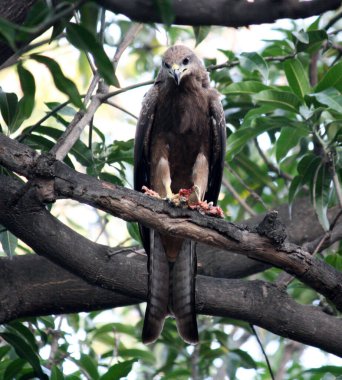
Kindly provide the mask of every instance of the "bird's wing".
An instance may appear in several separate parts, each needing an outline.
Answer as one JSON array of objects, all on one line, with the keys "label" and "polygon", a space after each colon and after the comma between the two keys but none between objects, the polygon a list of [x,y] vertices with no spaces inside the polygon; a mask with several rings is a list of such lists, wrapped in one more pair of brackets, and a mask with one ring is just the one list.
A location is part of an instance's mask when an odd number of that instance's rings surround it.
[{"label": "bird's wing", "polygon": [[209,202],[217,203],[220,190],[225,160],[226,140],[226,128],[224,111],[220,100],[217,93],[212,98],[209,105],[209,110],[211,118],[211,137],[212,135],[211,153],[209,170],[209,174],[207,191],[204,198]]},{"label": "bird's wing", "polygon": [[[150,171],[149,169],[150,165],[148,156],[150,143],[150,138],[158,97],[158,87],[156,83],[146,94],[143,100],[142,107],[137,125],[134,150],[134,189],[138,191],[142,191],[142,187],[145,186],[150,187]],[[147,228],[140,225],[139,227],[142,240],[145,250],[148,254],[150,250],[150,242],[149,231]]]}]

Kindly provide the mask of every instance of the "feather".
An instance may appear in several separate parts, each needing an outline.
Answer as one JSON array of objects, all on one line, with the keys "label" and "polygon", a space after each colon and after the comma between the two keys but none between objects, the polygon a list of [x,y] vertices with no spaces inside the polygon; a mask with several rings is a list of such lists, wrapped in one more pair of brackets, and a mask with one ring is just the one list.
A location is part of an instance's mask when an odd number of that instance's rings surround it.
[{"label": "feather", "polygon": [[[139,191],[145,186],[159,193],[162,197],[171,192],[176,193],[183,188],[189,188],[195,185],[200,189],[200,197],[216,204],[220,190],[225,152],[225,144],[226,136],[224,114],[218,92],[210,88],[208,75],[202,63],[194,53],[186,47],[178,45],[168,49],[163,57],[163,64],[155,83],[145,96],[137,126],[134,156],[134,188]],[[179,333],[186,342],[196,343],[198,339],[195,305],[195,289],[196,259],[195,244],[189,240],[184,240],[150,231],[140,224],[140,231],[144,247],[148,255],[149,286],[147,306],[143,330],[143,342],[150,343],[157,339],[163,328],[164,320],[169,313],[175,317]]]}]

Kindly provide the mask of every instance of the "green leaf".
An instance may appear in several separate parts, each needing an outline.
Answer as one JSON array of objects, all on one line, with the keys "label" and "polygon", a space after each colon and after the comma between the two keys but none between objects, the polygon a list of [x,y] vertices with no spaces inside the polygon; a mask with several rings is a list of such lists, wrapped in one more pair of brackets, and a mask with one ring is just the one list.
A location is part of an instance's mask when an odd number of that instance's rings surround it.
[{"label": "green leaf", "polygon": [[328,167],[321,163],[318,167],[315,174],[313,183],[311,188],[313,200],[313,205],[319,220],[321,224],[325,231],[328,231],[330,226],[329,221],[327,216],[327,212],[330,195],[331,174]]},{"label": "green leaf", "polygon": [[35,95],[35,81],[33,76],[30,71],[24,68],[20,61],[17,68],[21,87],[24,95],[22,104],[22,108],[23,108],[22,112],[26,119],[30,117],[32,113],[34,107]]},{"label": "green leaf", "polygon": [[342,271],[342,255],[335,253],[336,254],[332,254],[325,257],[325,262],[329,264],[339,271]]},{"label": "green leaf", "polygon": [[62,20],[56,22],[53,26],[52,32],[50,37],[49,44],[58,37],[58,36],[62,34],[66,26],[66,23],[64,19],[60,19]]},{"label": "green leaf", "polygon": [[145,362],[150,364],[154,364],[156,360],[154,354],[150,351],[138,349],[119,349],[119,355],[123,358],[134,358],[139,359]]},{"label": "green leaf", "polygon": [[19,333],[26,341],[34,351],[38,354],[39,349],[37,344],[36,341],[35,337],[29,328],[27,327],[22,323],[18,321],[13,321],[6,325],[6,326],[9,332],[14,332],[12,333],[18,334]]},{"label": "green leaf", "polygon": [[290,86],[292,90],[295,94],[301,98],[305,98],[303,97],[310,92],[310,86],[308,76],[300,60],[296,59],[293,59],[284,61],[284,68],[287,79]]},{"label": "green leaf", "polygon": [[15,379],[18,373],[19,373],[26,363],[26,360],[19,358],[10,362],[6,369],[2,378],[4,380],[11,380]]},{"label": "green leaf", "polygon": [[298,144],[300,139],[305,136],[307,136],[309,132],[307,128],[300,128],[286,127],[281,129],[281,132],[276,144],[276,160],[279,162],[284,158],[289,151],[291,149]]},{"label": "green leaf", "polygon": [[11,350],[11,347],[9,346],[4,346],[0,347],[0,360],[2,360],[7,353]]},{"label": "green leaf", "polygon": [[337,112],[342,114],[342,94],[333,88],[329,88],[321,92],[309,95],[316,98],[318,102],[327,106],[331,109]]},{"label": "green leaf", "polygon": [[44,374],[40,364],[39,358],[32,349],[26,342],[26,341],[17,335],[10,333],[4,332],[0,334],[0,336],[14,348],[18,356],[28,361],[38,376],[42,379],[48,379],[48,377]]},{"label": "green leaf", "polygon": [[6,40],[13,51],[17,50],[15,38],[17,28],[15,24],[1,17],[0,18],[0,35]]},{"label": "green leaf", "polygon": [[98,175],[98,177],[99,179],[115,185],[124,186],[124,184],[122,180],[118,177],[110,173],[102,172]]},{"label": "green leaf", "polygon": [[177,368],[167,372],[165,376],[163,376],[163,380],[168,380],[172,379],[181,380],[186,380],[190,378],[191,374],[190,370],[189,369],[181,368]]},{"label": "green leaf", "polygon": [[198,46],[208,35],[211,29],[211,27],[209,26],[193,26],[194,33],[196,41],[195,47],[196,46]]},{"label": "green leaf", "polygon": [[256,137],[267,130],[266,126],[260,126],[256,128],[245,127],[247,128],[242,128],[230,135],[227,141],[227,158],[230,162],[238,152],[239,153],[244,146],[252,139]]},{"label": "green leaf", "polygon": [[82,5],[80,9],[80,18],[81,24],[84,28],[88,29],[90,33],[95,34],[97,33],[98,21],[99,17],[100,9],[99,5],[94,2],[90,2]]},{"label": "green leaf", "polygon": [[80,366],[81,368],[85,370],[92,380],[96,380],[99,379],[98,369],[97,368],[97,364],[95,360],[89,355],[83,354],[81,354],[80,360],[76,361]]},{"label": "green leaf", "polygon": [[96,65],[100,74],[108,84],[120,87],[119,83],[115,75],[113,66],[110,60],[106,54],[104,50],[102,45],[96,40],[95,36],[82,26],[72,23],[68,23],[66,30],[68,41],[72,44],[77,48],[84,51],[90,52],[94,59]]},{"label": "green leaf", "polygon": [[[235,132],[230,135],[227,141],[227,158],[230,160],[241,150],[246,143],[265,132],[270,131],[274,129],[281,129],[285,126],[290,127],[296,129],[306,130],[306,125],[303,123],[294,121],[289,119],[285,117],[277,116],[272,117],[264,116],[257,116],[261,113],[259,111],[254,115],[258,117],[252,118],[254,114],[249,116],[249,119],[247,124]],[[252,111],[260,110],[262,112],[266,111],[268,108],[263,109],[261,106],[259,109],[250,110]]]},{"label": "green leaf", "polygon": [[289,189],[288,196],[288,200],[290,208],[292,207],[293,202],[295,198],[299,192],[303,185],[302,177],[300,176],[295,176],[291,182]]},{"label": "green leaf", "polygon": [[133,153],[134,149],[133,147],[134,141],[135,140],[131,139],[126,141],[115,140],[112,145],[111,144],[108,148],[109,153],[110,152],[107,156],[106,161],[109,165],[110,164],[117,162],[126,162],[130,164],[133,164]]},{"label": "green leaf", "polygon": [[302,158],[298,164],[297,169],[298,173],[302,178],[304,183],[309,183],[313,180],[314,174],[320,162],[320,158],[316,156],[316,155],[312,153],[308,153]]},{"label": "green leaf", "polygon": [[321,20],[321,16],[320,16],[316,18],[315,18],[313,22],[309,26],[307,29],[307,31],[311,31],[318,30],[319,28],[319,24]]},{"label": "green leaf", "polygon": [[235,157],[234,164],[239,168],[246,172],[250,183],[256,184],[258,186],[268,186],[273,192],[277,191],[277,188],[276,188],[268,174],[246,155],[242,153]]},{"label": "green leaf", "polygon": [[253,122],[257,119],[266,115],[273,112],[273,106],[269,105],[264,105],[255,108],[251,108],[245,115],[243,120],[242,127],[251,127]]},{"label": "green leaf", "polygon": [[119,323],[109,323],[97,328],[94,332],[94,339],[98,336],[102,334],[106,334],[110,332],[117,332],[127,334],[127,335],[135,337],[136,335],[136,330],[133,326]]},{"label": "green leaf", "polygon": [[297,52],[304,52],[312,54],[313,53],[319,50],[322,46],[322,45],[328,38],[326,31],[322,30],[308,30],[308,31],[301,34],[302,40],[302,41],[297,38],[296,48]]},{"label": "green leaf", "polygon": [[227,57],[229,61],[231,61],[235,59],[235,55],[233,51],[229,50],[222,49],[218,48],[220,49],[216,49],[221,52]]},{"label": "green leaf", "polygon": [[8,93],[4,92],[0,87],[0,108],[2,116],[6,124],[9,128],[11,130],[11,126],[15,118],[17,112],[18,102],[18,98],[16,94],[14,93]]},{"label": "green leaf", "polygon": [[18,244],[18,240],[16,236],[13,235],[10,231],[6,230],[6,231],[0,233],[0,241],[2,245],[2,247],[4,251],[8,257],[12,257],[15,253],[16,248]]},{"label": "green leaf", "polygon": [[75,106],[79,108],[83,108],[82,100],[77,88],[73,81],[72,81],[64,75],[58,63],[54,60],[46,56],[36,54],[32,54],[31,58],[44,65],[48,68],[53,78],[56,88],[68,96],[70,100]]},{"label": "green leaf", "polygon": [[57,366],[53,366],[51,372],[50,380],[63,380],[65,379],[63,374]]},{"label": "green leaf", "polygon": [[239,58],[240,63],[243,68],[248,71],[258,71],[262,76],[264,80],[267,80],[268,76],[268,67],[267,63],[264,59],[260,54],[253,52],[249,52],[251,53],[242,53]]},{"label": "green leaf", "polygon": [[31,7],[30,8],[28,13],[23,24],[27,27],[32,27],[37,26],[45,21],[49,15],[49,11],[51,10],[52,11],[47,5],[46,1],[42,0],[35,1],[35,4]]},{"label": "green leaf", "polygon": [[303,371],[302,373],[314,374],[318,374],[322,375],[322,378],[329,373],[335,376],[337,376],[342,375],[342,368],[341,366],[337,366],[327,365],[319,368],[314,368]]},{"label": "green leaf", "polygon": [[308,44],[309,42],[309,37],[308,33],[302,30],[298,32],[292,32],[293,35],[296,39],[304,44]]},{"label": "green leaf", "polygon": [[321,80],[317,85],[315,89],[315,92],[320,92],[331,87],[335,88],[339,91],[342,92],[342,61],[339,61],[338,63],[330,68]]},{"label": "green leaf", "polygon": [[252,94],[258,93],[265,90],[270,89],[270,87],[260,82],[256,81],[241,81],[243,82],[239,82],[233,83],[231,84],[222,91],[220,92],[223,94],[231,95]]},{"label": "green leaf", "polygon": [[256,363],[250,355],[246,352],[240,349],[235,349],[230,351],[240,357],[240,366],[247,369],[255,369],[257,368],[257,364]]},{"label": "green leaf", "polygon": [[259,103],[264,104],[268,104],[278,108],[297,113],[302,102],[298,96],[290,92],[274,90],[266,90],[253,95],[253,100]]},{"label": "green leaf", "polygon": [[139,231],[138,224],[136,223],[131,222],[127,222],[127,228],[130,235],[134,240],[140,243],[141,243],[141,239]]},{"label": "green leaf", "polygon": [[172,1],[170,0],[153,0],[153,1],[158,9],[162,19],[163,23],[164,23],[168,26],[170,26],[173,22],[175,18],[175,14],[173,8]]},{"label": "green leaf", "polygon": [[121,379],[125,377],[131,372],[133,365],[137,360],[138,359],[131,359],[114,365],[102,376],[101,376],[100,380],[117,380]]},{"label": "green leaf", "polygon": [[[69,153],[75,157],[78,162],[85,166],[89,166],[93,164],[93,158],[90,150],[81,140],[77,140],[73,147],[71,149]],[[35,128],[34,133],[31,134],[31,137],[36,136],[35,134],[38,133],[44,136],[50,136],[55,142],[59,139],[63,132],[61,130],[51,127],[42,126]],[[47,148],[50,149],[48,145]],[[25,133],[25,130],[22,132]]]}]

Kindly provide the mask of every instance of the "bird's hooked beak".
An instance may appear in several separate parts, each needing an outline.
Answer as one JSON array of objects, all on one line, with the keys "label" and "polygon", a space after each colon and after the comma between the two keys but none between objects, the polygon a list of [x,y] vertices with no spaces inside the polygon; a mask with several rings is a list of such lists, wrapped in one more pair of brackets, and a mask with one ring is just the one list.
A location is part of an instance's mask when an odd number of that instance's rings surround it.
[{"label": "bird's hooked beak", "polygon": [[178,87],[179,83],[180,85],[181,77],[181,73],[179,65],[175,64],[173,64],[171,68],[172,70],[171,72],[174,79]]}]

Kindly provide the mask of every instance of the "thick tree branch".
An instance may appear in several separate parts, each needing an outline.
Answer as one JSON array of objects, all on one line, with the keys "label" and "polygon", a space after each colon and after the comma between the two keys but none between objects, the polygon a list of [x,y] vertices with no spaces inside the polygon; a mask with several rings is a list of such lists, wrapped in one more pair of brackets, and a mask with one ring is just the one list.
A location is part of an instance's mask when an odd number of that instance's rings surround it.
[{"label": "thick tree branch", "polygon": [[[34,161],[19,172],[29,177],[33,175],[47,175],[55,178],[54,183],[56,194],[61,197],[71,198],[103,210],[128,221],[137,221],[149,227],[168,234],[188,238],[224,249],[230,250],[271,264],[281,268],[292,274],[331,300],[338,308],[342,310],[342,297],[341,286],[342,274],[323,262],[314,258],[307,252],[297,246],[289,244],[281,244],[276,234],[274,241],[244,228],[214,218],[204,217],[197,213],[190,210],[170,207],[166,202],[156,200],[136,192],[99,181],[94,178],[76,172],[59,161],[48,160],[49,167],[44,168],[44,162],[40,163],[38,173]],[[18,215],[15,221],[5,210],[1,222],[20,238],[28,243],[31,247],[37,251],[37,241],[32,241],[32,232],[27,237],[22,229],[24,219],[20,225]],[[71,270],[77,270],[87,272],[90,268],[82,268],[82,263],[67,255],[66,257],[55,257],[51,258]],[[12,141],[11,145],[14,150],[16,159],[20,161],[20,150],[25,150],[24,158],[33,157],[33,153],[27,155],[27,149],[20,144]],[[50,222],[50,228],[46,231],[56,231],[53,220],[48,222],[48,215],[44,215],[45,229]],[[42,210],[33,217],[41,217],[46,210]],[[0,134],[0,144],[7,139]],[[7,154],[1,154],[1,149],[6,152],[6,148],[0,148],[0,157]],[[36,228],[35,234],[39,234],[41,230]],[[14,160],[10,160],[13,168]],[[31,232],[36,227],[32,225]],[[84,253],[84,260],[88,256]]]},{"label": "thick tree branch", "polygon": [[[269,23],[281,18],[303,18],[321,14],[326,11],[336,9],[341,5],[340,0],[315,0],[302,2],[298,0],[289,1],[283,0],[275,2],[272,0],[257,0],[253,2],[249,2],[246,0],[215,0],[211,1],[199,0],[195,2],[191,0],[185,0],[181,1],[171,0],[172,10],[174,17],[173,23],[184,25],[215,25],[236,27],[254,24]],[[151,0],[133,0],[126,2],[119,0],[100,0],[99,3],[106,8],[114,12],[123,14],[134,20],[147,23],[163,21],[161,14],[155,1]]]},{"label": "thick tree branch", "polygon": [[[188,25],[216,25],[236,27],[263,23],[272,22],[280,18],[302,18],[320,14],[326,11],[337,9],[340,5],[340,0],[319,0],[303,1],[296,0],[292,1],[282,0],[276,3],[272,0],[259,0],[252,2],[244,0],[237,1],[233,0],[216,0],[212,1],[200,0],[196,2],[189,0],[178,1],[172,0],[172,11],[174,15],[174,23]],[[121,13],[137,21],[150,23],[163,21],[155,2],[152,0],[132,0],[128,2],[124,2],[120,0],[100,0],[99,3],[105,8],[117,13]],[[29,11],[36,2],[36,0],[12,0],[0,3],[0,16],[10,21],[21,25],[26,18]],[[13,55],[13,51],[6,43],[0,43],[0,66]],[[41,25],[41,33],[49,28],[50,24]],[[33,34],[31,38],[22,45],[24,46],[30,42],[37,34]]]},{"label": "thick tree branch", "polygon": [[[116,291],[112,291],[92,285],[45,259],[34,255],[22,256],[12,259],[0,259],[0,323],[6,323],[16,318],[33,316],[97,310],[133,304],[144,301],[147,290],[146,264],[124,255],[120,259],[119,255],[112,256],[108,266],[111,270],[104,280],[112,289],[116,288],[117,279],[123,276],[127,278],[127,288],[131,287],[132,283],[129,279],[132,273],[140,271],[141,275],[134,278],[136,285],[131,291],[131,296],[124,295]],[[324,313],[317,308],[297,304],[285,292],[270,284],[260,281],[226,280],[197,276],[197,313],[218,316],[222,316],[240,319],[255,324],[275,333],[320,348],[337,355],[342,356],[342,342],[337,337],[342,335],[342,321]]]}]

